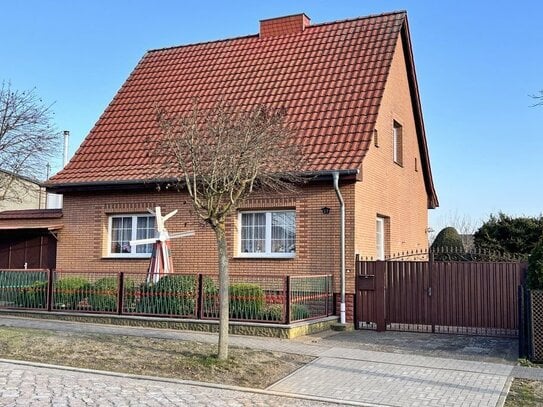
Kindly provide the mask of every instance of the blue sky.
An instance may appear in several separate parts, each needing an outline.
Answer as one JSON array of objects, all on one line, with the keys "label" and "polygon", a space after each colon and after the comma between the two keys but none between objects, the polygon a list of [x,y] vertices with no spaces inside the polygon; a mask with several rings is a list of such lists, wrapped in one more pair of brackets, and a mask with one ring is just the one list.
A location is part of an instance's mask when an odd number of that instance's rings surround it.
[{"label": "blue sky", "polygon": [[[403,9],[408,13],[433,172],[441,207],[430,214],[431,226],[438,229],[453,218],[465,218],[474,223],[499,211],[515,215],[540,215],[543,207],[543,134],[542,129],[543,107],[532,107],[533,101],[529,96],[543,89],[543,31],[541,25],[543,2],[535,0],[518,2],[502,1],[386,1],[323,1],[132,1],[124,0],[110,1],[27,0],[3,2],[0,30],[0,80],[10,80],[15,89],[35,88],[45,101],[54,103],[55,121],[60,130],[71,130],[71,156],[141,57],[149,49],[257,33],[259,19],[304,12],[316,23]],[[60,168],[60,160],[52,165],[55,171]]]}]

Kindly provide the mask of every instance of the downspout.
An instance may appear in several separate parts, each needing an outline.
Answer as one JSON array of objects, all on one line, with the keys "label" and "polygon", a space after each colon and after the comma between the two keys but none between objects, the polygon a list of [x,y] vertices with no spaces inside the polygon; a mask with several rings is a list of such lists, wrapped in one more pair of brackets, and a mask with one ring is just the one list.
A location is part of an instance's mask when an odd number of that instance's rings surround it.
[{"label": "downspout", "polygon": [[334,187],[340,206],[340,277],[341,292],[340,307],[340,323],[345,325],[346,321],[345,290],[345,203],[339,188],[339,172],[333,172],[333,183]]}]

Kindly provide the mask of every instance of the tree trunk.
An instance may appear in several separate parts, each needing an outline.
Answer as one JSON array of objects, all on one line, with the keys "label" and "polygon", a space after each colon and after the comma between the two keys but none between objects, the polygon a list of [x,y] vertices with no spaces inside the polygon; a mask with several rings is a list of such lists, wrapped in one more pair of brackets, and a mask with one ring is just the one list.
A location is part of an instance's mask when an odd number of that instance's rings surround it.
[{"label": "tree trunk", "polygon": [[225,223],[221,221],[214,229],[216,236],[218,251],[219,273],[219,302],[220,306],[219,319],[219,333],[218,356],[218,360],[224,360],[228,358],[229,312],[229,278],[228,265],[227,244],[225,232]]}]

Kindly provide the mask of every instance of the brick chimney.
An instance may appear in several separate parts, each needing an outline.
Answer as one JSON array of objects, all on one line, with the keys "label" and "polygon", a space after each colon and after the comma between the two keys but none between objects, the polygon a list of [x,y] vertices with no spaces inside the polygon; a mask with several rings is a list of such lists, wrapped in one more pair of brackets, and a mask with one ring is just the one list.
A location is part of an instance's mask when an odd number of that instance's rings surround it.
[{"label": "brick chimney", "polygon": [[262,20],[260,20],[260,38],[267,38],[275,36],[279,36],[303,32],[310,24],[310,18],[303,13],[299,14],[274,18]]}]

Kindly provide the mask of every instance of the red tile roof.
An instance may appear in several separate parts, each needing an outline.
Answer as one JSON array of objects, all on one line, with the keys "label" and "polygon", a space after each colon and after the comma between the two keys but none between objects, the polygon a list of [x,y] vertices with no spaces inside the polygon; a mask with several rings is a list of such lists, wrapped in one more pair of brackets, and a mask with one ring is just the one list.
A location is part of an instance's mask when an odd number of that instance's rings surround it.
[{"label": "red tile roof", "polygon": [[[141,60],[93,128],[65,169],[53,177],[47,184],[52,187],[87,184],[130,183],[155,180],[157,165],[148,154],[151,147],[149,139],[156,139],[160,133],[156,122],[155,109],[158,105],[173,113],[187,113],[196,97],[205,109],[221,99],[242,108],[263,104],[273,107],[286,108],[288,117],[299,128],[298,141],[303,147],[307,171],[358,170],[368,148],[397,40],[402,30],[407,30],[406,12],[394,12],[370,17],[306,26],[302,15],[287,17],[285,29],[290,32],[297,23],[300,28],[298,32],[278,36],[271,25],[271,33],[149,51]],[[277,25],[277,19],[261,21],[265,31],[266,24]]]}]

